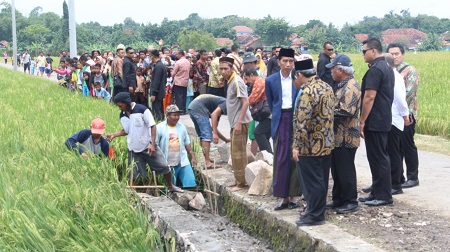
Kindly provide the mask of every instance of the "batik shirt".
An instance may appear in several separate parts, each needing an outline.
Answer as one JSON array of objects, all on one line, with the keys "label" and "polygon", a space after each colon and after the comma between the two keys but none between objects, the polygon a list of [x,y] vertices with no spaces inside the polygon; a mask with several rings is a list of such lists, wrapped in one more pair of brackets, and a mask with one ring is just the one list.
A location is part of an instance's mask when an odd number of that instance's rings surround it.
[{"label": "batik shirt", "polygon": [[[397,70],[400,72],[404,79],[406,90],[406,99],[408,106],[410,114],[415,115],[413,116],[417,119],[418,100],[417,95],[418,88],[419,82],[419,74],[416,68],[413,66],[405,62],[402,62],[398,67],[397,65]],[[399,71],[402,70],[401,72]]]},{"label": "batik shirt", "polygon": [[336,97],[336,103],[334,111],[334,127],[335,147],[356,148],[360,146],[360,134],[359,119],[358,117],[360,113],[361,93],[360,87],[352,75],[348,78],[337,84]]},{"label": "batik shirt", "polygon": [[293,143],[292,148],[299,150],[299,156],[320,156],[329,155],[334,147],[334,139],[333,124],[335,97],[332,88],[326,83],[316,78],[302,85],[302,93],[299,97],[294,113],[293,124]]}]

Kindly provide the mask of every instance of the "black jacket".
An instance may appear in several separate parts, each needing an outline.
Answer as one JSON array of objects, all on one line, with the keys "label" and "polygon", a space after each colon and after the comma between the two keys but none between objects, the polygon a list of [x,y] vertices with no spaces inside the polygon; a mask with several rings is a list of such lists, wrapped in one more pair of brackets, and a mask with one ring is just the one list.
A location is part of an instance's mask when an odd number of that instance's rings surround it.
[{"label": "black jacket", "polygon": [[268,62],[267,71],[267,76],[270,76],[272,74],[280,71],[280,66],[278,64],[278,58],[276,56],[272,56],[269,60]]},{"label": "black jacket", "polygon": [[136,70],[135,65],[129,57],[124,57],[123,62],[122,70],[123,76],[123,84],[122,86],[126,88],[131,87],[133,87],[135,90],[137,85],[136,74]]},{"label": "black jacket", "polygon": [[166,96],[165,89],[167,81],[167,70],[165,65],[159,60],[155,65],[152,72],[151,81],[151,89],[150,87],[151,96],[155,96],[156,100],[161,100]]},{"label": "black jacket", "polygon": [[333,87],[333,80],[331,74],[331,68],[326,68],[326,65],[331,62],[331,58],[327,55],[323,53],[320,53],[319,58],[317,65],[317,69],[318,77],[323,81],[327,83],[331,86]]}]

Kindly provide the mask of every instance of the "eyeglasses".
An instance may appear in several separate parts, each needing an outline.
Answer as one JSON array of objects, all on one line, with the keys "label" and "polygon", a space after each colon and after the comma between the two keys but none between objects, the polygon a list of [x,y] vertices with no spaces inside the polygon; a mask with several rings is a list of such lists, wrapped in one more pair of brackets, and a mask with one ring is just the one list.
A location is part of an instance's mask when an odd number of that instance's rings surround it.
[{"label": "eyeglasses", "polygon": [[281,52],[279,51],[281,50],[278,50],[274,52],[278,53]]},{"label": "eyeglasses", "polygon": [[134,51],[130,52],[127,53],[131,54],[134,54]]},{"label": "eyeglasses", "polygon": [[362,53],[364,56],[366,52],[373,49],[374,48],[370,48],[368,49],[362,50]]},{"label": "eyeglasses", "polygon": [[334,51],[334,49],[332,48],[330,49],[325,49],[329,51]]}]

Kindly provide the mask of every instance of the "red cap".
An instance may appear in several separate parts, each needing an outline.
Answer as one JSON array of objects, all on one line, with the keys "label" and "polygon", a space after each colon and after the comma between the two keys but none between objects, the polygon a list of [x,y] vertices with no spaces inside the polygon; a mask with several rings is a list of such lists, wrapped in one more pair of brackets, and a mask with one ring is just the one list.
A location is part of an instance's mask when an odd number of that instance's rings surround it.
[{"label": "red cap", "polygon": [[91,133],[94,134],[103,134],[105,131],[105,127],[106,127],[105,123],[102,119],[98,118],[96,118],[92,121],[91,126]]}]

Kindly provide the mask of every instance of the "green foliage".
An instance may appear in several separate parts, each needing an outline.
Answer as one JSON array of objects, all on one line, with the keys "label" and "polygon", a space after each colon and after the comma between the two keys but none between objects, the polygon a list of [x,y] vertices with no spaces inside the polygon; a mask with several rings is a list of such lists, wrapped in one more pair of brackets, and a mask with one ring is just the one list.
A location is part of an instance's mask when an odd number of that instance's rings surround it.
[{"label": "green foliage", "polygon": [[213,51],[214,49],[218,47],[218,46],[214,37],[211,33],[209,33],[198,31],[193,31],[183,30],[180,34],[178,38],[178,44],[179,44],[181,48],[186,49],[186,50],[191,48],[204,49],[209,51]]},{"label": "green foliage", "polygon": [[38,43],[42,43],[46,41],[46,37],[50,35],[51,31],[50,29],[40,24],[32,24],[26,27],[25,27],[24,31],[23,31],[26,36],[30,36],[32,39],[31,41]]},{"label": "green foliage", "polygon": [[[102,117],[107,123],[107,132],[119,130],[118,109],[102,100],[86,98],[58,87],[56,83],[37,77],[32,77],[1,68],[0,73],[0,105],[3,109],[0,113],[0,139],[0,184],[2,188],[0,192],[0,247],[2,251],[160,251],[161,243],[158,234],[148,222],[148,215],[137,205],[139,200],[125,191],[126,182],[118,182],[114,160],[93,157],[86,161],[77,154],[66,149],[64,142],[70,135],[89,126],[93,117]],[[126,138],[114,140],[118,155],[126,155]]]},{"label": "green foliage", "polygon": [[258,20],[256,24],[256,29],[255,33],[260,35],[262,40],[265,45],[289,45],[288,38],[291,34],[291,30],[288,22],[285,21],[284,18],[273,18],[269,15],[262,19]]},{"label": "green foliage", "polygon": [[442,44],[440,40],[439,41],[439,36],[438,36],[434,33],[432,33],[428,35],[428,36],[422,43],[418,48],[421,51],[437,51],[442,49]]},{"label": "green foliage", "polygon": [[61,36],[63,44],[67,44],[67,42],[69,38],[69,13],[68,6],[65,0],[64,0],[63,5],[63,13],[62,22],[63,24],[61,28]]}]

